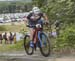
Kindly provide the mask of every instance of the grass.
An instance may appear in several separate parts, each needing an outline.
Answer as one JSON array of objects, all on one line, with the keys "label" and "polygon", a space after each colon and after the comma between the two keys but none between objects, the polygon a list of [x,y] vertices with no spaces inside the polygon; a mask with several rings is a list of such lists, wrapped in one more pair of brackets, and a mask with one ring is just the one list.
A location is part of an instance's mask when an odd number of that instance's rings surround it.
[{"label": "grass", "polygon": [[23,40],[20,41],[15,44],[0,44],[0,52],[4,52],[15,51],[23,50],[24,49],[23,46]]},{"label": "grass", "polygon": [[[2,32],[20,32],[22,29],[25,29],[26,32],[28,28],[27,28],[24,23],[18,23],[17,25],[16,24],[11,24],[11,25],[9,25],[7,24],[7,25],[0,25],[1,27],[6,28],[4,30],[0,31],[2,33]],[[6,29],[6,30],[5,30]]]}]

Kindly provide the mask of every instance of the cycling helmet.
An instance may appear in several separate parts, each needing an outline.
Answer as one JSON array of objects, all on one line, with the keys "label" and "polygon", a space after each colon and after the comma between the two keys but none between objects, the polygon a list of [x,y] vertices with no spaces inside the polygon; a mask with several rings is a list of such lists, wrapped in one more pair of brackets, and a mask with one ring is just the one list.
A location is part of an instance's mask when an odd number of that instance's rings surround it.
[{"label": "cycling helmet", "polygon": [[33,7],[33,9],[32,10],[34,14],[38,14],[42,11],[37,7]]},{"label": "cycling helmet", "polygon": [[30,13],[34,12],[32,11],[28,12]]}]

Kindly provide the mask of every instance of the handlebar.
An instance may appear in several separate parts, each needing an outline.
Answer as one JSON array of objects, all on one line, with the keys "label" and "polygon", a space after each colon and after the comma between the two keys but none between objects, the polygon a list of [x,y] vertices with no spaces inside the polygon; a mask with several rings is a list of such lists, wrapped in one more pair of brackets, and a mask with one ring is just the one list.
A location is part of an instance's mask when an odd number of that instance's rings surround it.
[{"label": "handlebar", "polygon": [[36,27],[36,25],[25,25],[28,27]]},{"label": "handlebar", "polygon": [[[41,24],[31,25],[27,24],[26,27],[31,27],[38,28],[42,28],[42,25]],[[45,23],[44,21],[43,25],[48,25],[50,23]]]}]

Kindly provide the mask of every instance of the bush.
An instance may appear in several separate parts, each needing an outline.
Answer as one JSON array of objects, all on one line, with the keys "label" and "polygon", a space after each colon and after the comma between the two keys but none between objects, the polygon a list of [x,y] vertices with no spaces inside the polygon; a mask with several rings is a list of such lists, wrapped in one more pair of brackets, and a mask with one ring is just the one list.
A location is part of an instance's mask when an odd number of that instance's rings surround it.
[{"label": "bush", "polygon": [[60,34],[58,38],[57,37],[54,45],[55,48],[60,50],[64,48],[69,48],[74,49],[75,47],[75,29],[73,25],[72,27],[68,27]]}]

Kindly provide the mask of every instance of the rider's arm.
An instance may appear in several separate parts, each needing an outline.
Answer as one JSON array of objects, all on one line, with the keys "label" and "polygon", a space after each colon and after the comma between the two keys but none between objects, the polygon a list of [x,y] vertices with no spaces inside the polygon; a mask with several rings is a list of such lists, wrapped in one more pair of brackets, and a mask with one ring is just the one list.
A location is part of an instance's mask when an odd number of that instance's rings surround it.
[{"label": "rider's arm", "polygon": [[27,17],[28,20],[31,20],[32,13],[30,13]]},{"label": "rider's arm", "polygon": [[26,25],[28,22],[28,20],[32,20],[30,18],[32,14],[30,12],[28,16],[27,16],[25,21],[24,22]]},{"label": "rider's arm", "polygon": [[43,17],[45,20],[46,21],[48,21],[48,17],[44,12]]}]

